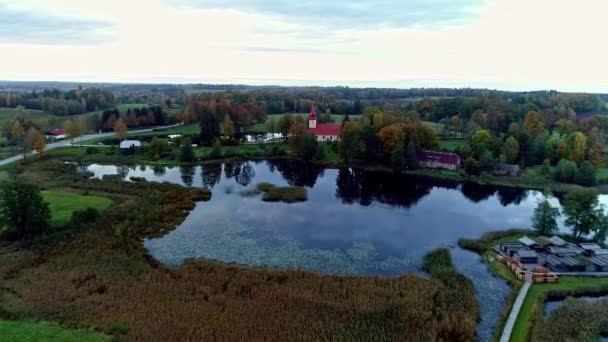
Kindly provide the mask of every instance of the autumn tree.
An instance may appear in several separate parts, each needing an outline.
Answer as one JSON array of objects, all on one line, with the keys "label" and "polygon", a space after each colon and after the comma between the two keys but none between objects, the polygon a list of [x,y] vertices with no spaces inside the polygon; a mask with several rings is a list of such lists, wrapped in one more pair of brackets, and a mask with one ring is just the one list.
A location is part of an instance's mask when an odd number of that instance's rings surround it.
[{"label": "autumn tree", "polygon": [[43,154],[46,146],[46,142],[42,134],[38,134],[35,139],[34,139],[32,148],[38,153],[39,157],[39,158],[43,158]]},{"label": "autumn tree", "polygon": [[542,134],[545,130],[545,122],[542,114],[535,111],[531,111],[527,113],[527,114],[524,120],[524,128],[533,136],[537,136]]},{"label": "autumn tree", "polygon": [[406,139],[405,132],[405,124],[400,122],[383,127],[378,133],[378,137],[383,143],[384,149],[386,154],[390,154],[396,145],[404,144]]},{"label": "autumn tree", "polygon": [[22,123],[18,120],[15,120],[12,125],[10,131],[10,137],[14,142],[18,144],[23,140],[25,133]]},{"label": "autumn tree", "polygon": [[69,137],[72,143],[73,143],[75,138],[80,137],[82,134],[80,127],[73,119],[68,119],[70,120],[65,121],[63,125],[63,128],[66,133]]},{"label": "autumn tree", "polygon": [[36,128],[32,127],[30,127],[27,131],[25,135],[24,142],[24,148],[26,152],[34,149],[37,141],[41,138],[44,140],[44,139],[41,134]]},{"label": "autumn tree", "polygon": [[128,133],[128,129],[127,127],[121,118],[119,118],[114,125],[113,129],[114,129],[115,134],[120,140],[125,139]]},{"label": "autumn tree", "polygon": [[224,129],[223,127],[224,132],[224,136],[230,139],[232,139],[234,135],[234,124],[230,117],[228,115],[225,119],[224,124]]},{"label": "autumn tree", "polygon": [[478,130],[471,138],[470,143],[472,151],[475,156],[480,157],[484,150],[489,150],[492,146],[493,142],[493,138],[488,130]]},{"label": "autumn tree", "polygon": [[579,165],[584,161],[587,148],[587,139],[584,134],[580,132],[576,132],[573,137],[573,142],[571,159]]}]

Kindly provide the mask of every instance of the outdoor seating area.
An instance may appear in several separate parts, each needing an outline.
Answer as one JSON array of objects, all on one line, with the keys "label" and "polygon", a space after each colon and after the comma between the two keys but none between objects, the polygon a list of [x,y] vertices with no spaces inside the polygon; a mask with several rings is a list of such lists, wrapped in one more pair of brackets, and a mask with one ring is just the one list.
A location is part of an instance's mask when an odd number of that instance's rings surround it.
[{"label": "outdoor seating area", "polygon": [[559,274],[576,273],[599,273],[608,272],[608,250],[595,243],[586,243],[576,244],[565,241],[556,235],[548,239],[534,239],[524,236],[518,240],[504,242],[494,249],[498,256],[515,274],[517,278],[523,280],[526,273],[532,273],[532,282],[556,282]]}]

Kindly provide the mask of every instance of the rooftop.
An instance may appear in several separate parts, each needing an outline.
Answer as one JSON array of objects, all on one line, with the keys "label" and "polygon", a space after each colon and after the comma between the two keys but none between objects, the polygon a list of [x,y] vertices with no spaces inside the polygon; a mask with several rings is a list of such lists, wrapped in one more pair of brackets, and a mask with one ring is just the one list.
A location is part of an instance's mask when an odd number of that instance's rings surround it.
[{"label": "rooftop", "polygon": [[418,151],[417,154],[417,159],[420,161],[440,163],[442,164],[459,165],[461,161],[460,156],[454,153],[445,152],[425,151]]},{"label": "rooftop", "polygon": [[524,245],[529,247],[531,246],[535,246],[540,244],[534,240],[533,240],[526,236],[523,237],[518,240],[518,241]]},{"label": "rooftop", "polygon": [[552,236],[549,240],[551,244],[552,244],[556,246],[563,246],[567,244],[567,242],[561,238],[557,236]]},{"label": "rooftop", "polygon": [[317,124],[316,128],[309,128],[309,132],[315,135],[316,136],[339,136],[341,128],[342,127],[338,124]]}]

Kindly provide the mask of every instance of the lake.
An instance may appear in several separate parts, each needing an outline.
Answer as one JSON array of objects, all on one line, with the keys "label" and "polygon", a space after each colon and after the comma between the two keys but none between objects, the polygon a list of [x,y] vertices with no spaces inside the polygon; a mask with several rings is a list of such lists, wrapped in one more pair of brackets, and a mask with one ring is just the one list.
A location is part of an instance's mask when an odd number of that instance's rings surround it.
[{"label": "lake", "polygon": [[[152,256],[168,266],[176,266],[191,258],[204,258],[249,265],[304,269],[330,274],[399,276],[405,272],[420,272],[421,259],[430,250],[441,247],[450,248],[456,268],[473,280],[481,306],[481,320],[478,330],[479,340],[490,340],[510,289],[506,282],[492,275],[479,255],[460,249],[457,245],[458,238],[477,238],[486,231],[530,227],[530,219],[537,202],[543,196],[539,192],[413,177],[349,169],[331,169],[288,160],[237,162],[190,167],[165,167],[89,165],[86,169],[99,178],[115,173],[127,180],[131,177],[143,177],[150,181],[170,182],[188,186],[212,188],[213,195],[210,201],[198,203],[182,224],[161,238],[147,239],[144,243]],[[263,202],[260,196],[245,196],[241,193],[262,182],[268,182],[280,186],[289,185],[306,186],[309,201],[293,204]],[[557,199],[551,198],[552,205],[559,206]]]}]

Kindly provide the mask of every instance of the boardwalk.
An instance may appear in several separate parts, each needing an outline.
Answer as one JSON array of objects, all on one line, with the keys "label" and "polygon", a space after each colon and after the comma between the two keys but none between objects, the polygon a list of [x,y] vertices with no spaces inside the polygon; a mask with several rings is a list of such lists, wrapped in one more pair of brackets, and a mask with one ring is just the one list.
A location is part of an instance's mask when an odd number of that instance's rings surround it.
[{"label": "boardwalk", "polygon": [[513,306],[502,334],[499,342],[509,342],[512,332],[513,328],[529,289],[531,285],[529,278],[527,273],[526,275],[526,281],[522,287],[519,293]]}]

